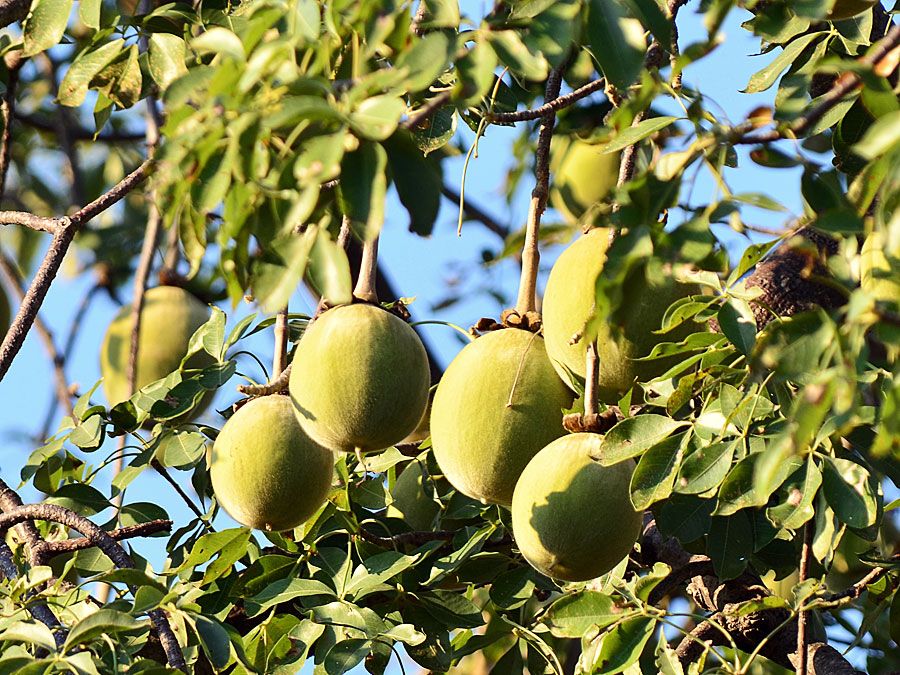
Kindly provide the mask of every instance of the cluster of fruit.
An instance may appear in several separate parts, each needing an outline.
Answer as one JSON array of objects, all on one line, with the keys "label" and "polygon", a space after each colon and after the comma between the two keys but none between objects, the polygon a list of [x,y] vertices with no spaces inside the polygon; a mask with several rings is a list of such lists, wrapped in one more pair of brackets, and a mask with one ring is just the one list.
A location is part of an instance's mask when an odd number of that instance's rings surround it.
[{"label": "cluster of fruit", "polygon": [[[310,323],[295,351],[288,395],[267,395],[248,401],[227,421],[207,455],[213,489],[221,506],[237,521],[249,527],[275,531],[293,528],[311,517],[325,501],[333,482],[334,452],[374,453],[401,442],[420,427],[429,428],[435,460],[451,485],[466,496],[512,508],[514,535],[524,557],[540,571],[558,579],[579,580],[599,577],[627,555],[639,533],[642,518],[631,506],[628,489],[633,461],[602,468],[592,457],[601,437],[586,433],[564,435],[563,411],[571,406],[585,374],[586,341],[573,340],[593,312],[596,279],[605,257],[609,231],[598,228],[581,237],[562,254],[551,272],[544,298],[543,335],[518,328],[501,328],[476,339],[453,360],[437,387],[428,417],[430,378],[427,354],[415,331],[399,317],[373,304],[359,303],[331,308]],[[598,337],[600,400],[612,404],[639,379],[651,378],[671,365],[667,361],[639,362],[661,340],[681,339],[679,334],[653,334],[670,302],[695,290],[670,278],[649,282],[642,277],[625,291],[632,308],[624,326],[603,329]],[[137,389],[178,369],[192,333],[208,319],[208,308],[178,287],[155,287],[145,294],[135,382]],[[124,308],[110,326],[104,341],[101,363],[107,397],[112,405],[126,398],[129,390],[125,376],[130,336],[130,308]],[[561,211],[575,218],[600,195],[568,191],[562,170],[552,200]],[[586,144],[570,143],[556,156],[609,163],[608,159]],[[398,488],[421,490],[422,468],[416,461],[400,476]],[[187,365],[201,368],[208,356],[197,356]]]}]

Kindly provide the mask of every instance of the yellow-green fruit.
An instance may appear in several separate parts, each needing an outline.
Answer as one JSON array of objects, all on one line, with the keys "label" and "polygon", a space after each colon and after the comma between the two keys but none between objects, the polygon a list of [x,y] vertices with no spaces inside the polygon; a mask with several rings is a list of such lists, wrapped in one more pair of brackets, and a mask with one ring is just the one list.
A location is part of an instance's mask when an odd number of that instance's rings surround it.
[{"label": "yellow-green fruit", "polygon": [[0,290],[0,342],[4,337],[10,325],[11,317],[11,309],[8,300],[1,287]]},{"label": "yellow-green fruit", "polygon": [[370,452],[384,449],[401,441],[416,428],[423,416],[428,400],[430,377],[427,353],[415,332],[406,322],[381,308],[366,304],[353,304],[328,310],[311,325],[298,345],[292,367],[290,391],[298,419],[307,434],[321,444],[336,450]]},{"label": "yellow-green fruit", "polygon": [[[138,345],[135,390],[165,377],[179,368],[182,359],[187,351],[190,339],[194,332],[210,318],[210,308],[192,295],[179,287],[161,286],[147,290],[144,296]],[[101,349],[101,372],[104,379],[104,391],[111,407],[129,397],[127,375],[131,335],[131,307],[126,305],[118,313],[108,328]],[[212,362],[212,357],[204,352],[194,355],[187,366],[200,369]]]},{"label": "yellow-green fruit", "polygon": [[826,18],[832,21],[837,21],[853,17],[863,12],[870,10],[879,0],[836,0],[831,10],[828,14]]},{"label": "yellow-green fruit", "polygon": [[533,567],[547,576],[566,581],[584,581],[601,576],[617,565],[632,549],[641,531],[642,516],[635,511],[630,501],[629,486],[635,464],[630,459],[605,468],[592,459],[590,454],[598,452],[602,437],[596,434],[578,433],[557,439],[545,447],[529,462],[516,485],[512,506],[513,534],[519,550]]},{"label": "yellow-green fruit", "polygon": [[403,470],[397,479],[391,492],[392,501],[386,512],[387,516],[403,520],[411,530],[418,531],[430,530],[435,518],[440,510],[440,506],[433,498],[434,489],[432,479],[424,470],[424,462],[415,459]]},{"label": "yellow-green fruit", "polygon": [[[662,335],[652,333],[661,326],[662,318],[671,303],[678,299],[700,291],[695,285],[679,283],[669,275],[648,282],[641,271],[626,278],[622,306],[627,318],[621,326],[604,325],[599,330],[597,340],[600,369],[598,396],[604,403],[615,403],[631,387],[636,379],[647,381],[661,374],[675,363],[677,358],[640,362],[634,360],[648,355],[656,344],[666,341],[680,341],[693,330],[687,323]],[[608,244],[608,229],[598,228],[579,238],[562,253],[551,270],[545,291],[543,305],[543,323],[548,355],[561,378],[574,388],[585,376],[586,341],[580,339],[572,344],[572,339],[581,333],[593,310],[596,280],[602,269]]]},{"label": "yellow-green fruit", "polygon": [[527,463],[546,444],[563,434],[562,410],[571,406],[573,396],[559,379],[547,357],[543,338],[522,329],[503,329],[489,333],[466,346],[450,364],[437,387],[431,414],[431,435],[434,455],[444,475],[457,490],[484,503],[510,504],[516,481]]},{"label": "yellow-green fruit", "polygon": [[900,305],[900,275],[894,274],[884,250],[886,242],[880,233],[874,233],[866,239],[861,250],[860,264],[861,286],[877,300],[896,306]]},{"label": "yellow-green fruit", "polygon": [[272,531],[279,531],[294,528],[312,516],[326,500],[332,481],[334,458],[332,451],[317,444],[304,433],[297,421],[289,398],[281,395],[271,395],[254,399],[240,408],[226,423],[217,438],[208,459],[213,491],[220,505],[236,520],[245,526]]},{"label": "yellow-green fruit", "polygon": [[570,222],[575,222],[595,203],[604,197],[617,184],[619,161],[619,153],[602,153],[603,146],[589,143],[575,137],[558,136],[553,138],[551,146],[551,164],[552,182],[549,193],[550,203],[557,210]]}]

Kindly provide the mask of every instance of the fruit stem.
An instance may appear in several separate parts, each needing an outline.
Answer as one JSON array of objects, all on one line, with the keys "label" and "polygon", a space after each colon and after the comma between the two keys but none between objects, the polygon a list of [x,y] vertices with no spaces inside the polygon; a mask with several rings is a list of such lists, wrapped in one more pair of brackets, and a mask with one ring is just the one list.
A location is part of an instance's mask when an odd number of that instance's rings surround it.
[{"label": "fruit stem", "polygon": [[359,274],[353,294],[356,298],[365,302],[376,304],[378,303],[378,297],[376,291],[377,258],[378,254],[378,238],[380,237],[376,236],[370,240],[364,242]]},{"label": "fruit stem", "polygon": [[592,340],[587,346],[586,353],[586,366],[584,400],[584,417],[586,418],[590,415],[596,415],[598,412],[597,393],[599,376],[599,362],[597,352],[596,340]]},{"label": "fruit stem", "polygon": [[[556,116],[556,112],[551,110],[542,115],[535,158],[535,172],[536,182],[532,193],[526,227],[522,258],[522,268],[518,295],[515,309],[520,316],[535,310],[537,278],[540,256],[538,244],[541,217],[546,207],[549,182],[549,152]],[[559,97],[563,66],[552,71],[547,80],[545,95],[545,103]]]},{"label": "fruit stem", "polygon": [[286,305],[276,314],[275,331],[275,341],[271,381],[277,380],[286,367],[287,346],[289,333],[288,324],[288,306]]}]

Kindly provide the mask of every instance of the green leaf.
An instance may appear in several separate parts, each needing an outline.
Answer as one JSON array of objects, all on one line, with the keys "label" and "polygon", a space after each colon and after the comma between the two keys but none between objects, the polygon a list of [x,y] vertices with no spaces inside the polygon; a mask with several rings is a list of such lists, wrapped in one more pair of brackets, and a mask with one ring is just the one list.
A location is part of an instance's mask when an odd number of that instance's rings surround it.
[{"label": "green leaf", "polygon": [[876,120],[866,132],[862,139],[852,148],[855,153],[870,160],[889,152],[900,144],[900,111],[894,111]]},{"label": "green leaf", "polygon": [[[189,571],[210,561],[216,554],[220,554],[238,541],[245,549],[250,537],[250,531],[246,528],[232,528],[205,534],[199,538],[184,561],[178,568],[178,572]],[[242,556],[238,555],[232,559],[232,563]]]},{"label": "green leaf", "polygon": [[791,41],[768,66],[752,75],[743,93],[756,93],[767,90],[774,84],[781,73],[797,60],[798,56],[809,46],[815,42],[824,38],[828,33],[822,32],[808,34]]},{"label": "green leaf", "polygon": [[191,614],[202,648],[213,668],[217,670],[225,668],[231,659],[231,642],[227,631],[217,620],[200,614]]},{"label": "green leaf", "polygon": [[676,492],[687,494],[700,494],[717,487],[723,480],[730,469],[736,446],[740,443],[740,439],[735,441],[714,443],[696,450],[687,456],[682,463],[678,480],[675,487]]},{"label": "green leaf", "polygon": [[185,63],[186,47],[184,40],[179,36],[168,33],[154,33],[149,37],[148,54],[148,68],[153,79],[163,90],[176,79],[187,73],[187,68]]},{"label": "green leaf", "polygon": [[505,609],[514,609],[523,605],[532,597],[535,585],[532,579],[532,572],[527,566],[516,569],[509,570],[499,575],[491,584],[489,593],[492,601],[496,606]]},{"label": "green leaf", "polygon": [[399,70],[406,70],[405,81],[405,86],[410,93],[417,92],[428,88],[441,74],[446,69],[451,53],[452,44],[448,36],[443,32],[433,32],[427,34],[420,40],[416,41],[410,49],[401,53],[394,67]]},{"label": "green leaf", "polygon": [[307,273],[313,286],[330,306],[349,304],[352,300],[352,280],[349,262],[345,250],[332,240],[327,230],[321,230],[317,236],[310,255]]},{"label": "green leaf", "polygon": [[0,632],[0,642],[20,642],[31,645],[31,644],[39,646],[50,651],[56,651],[56,644],[52,631],[44,624],[36,621],[34,622],[16,621]]},{"label": "green leaf", "polygon": [[491,45],[503,64],[507,66],[514,72],[529,80],[542,81],[546,79],[549,71],[549,64],[542,54],[530,51],[528,47],[517,32],[513,30],[501,30],[488,33],[488,37]]},{"label": "green leaf", "polygon": [[419,598],[427,612],[448,628],[475,628],[484,625],[485,621],[482,615],[482,611],[476,605],[459,593],[440,590],[434,590],[429,592],[419,594]]},{"label": "green leaf", "polygon": [[409,137],[397,134],[385,143],[391,175],[400,200],[409,213],[410,219],[409,230],[423,236],[430,235],[438,216],[442,197],[443,179],[440,163],[427,158]]},{"label": "green leaf", "polygon": [[607,466],[637,456],[668,437],[676,430],[688,425],[687,422],[677,421],[665,416],[654,414],[643,414],[624,419],[616,424],[604,437],[599,449],[597,459],[602,465]]},{"label": "green leaf", "polygon": [[319,37],[321,25],[320,9],[318,3],[314,0],[295,0],[294,5],[292,29],[302,37],[307,43],[311,43]]},{"label": "green leaf", "polygon": [[640,459],[631,478],[630,489],[631,501],[636,511],[643,511],[653,504],[667,498],[672,492],[683,454],[686,435],[681,434],[666,439],[647,450]]},{"label": "green leaf", "polygon": [[346,154],[342,162],[341,181],[338,192],[342,213],[350,217],[357,231],[364,240],[370,240],[380,232],[384,219],[385,198],[387,186],[385,171],[388,155],[379,143],[363,142],[356,151]]},{"label": "green leaf", "polygon": [[23,29],[24,57],[33,56],[58,44],[63,36],[73,4],[73,0],[33,0],[29,14],[25,21]]},{"label": "green leaf", "polygon": [[101,492],[90,485],[79,483],[71,483],[62,486],[44,501],[68,508],[84,516],[91,516],[108,508],[112,505]]},{"label": "green leaf", "polygon": [[254,265],[252,283],[255,294],[263,309],[268,312],[275,312],[285,306],[305,274],[309,255],[317,237],[317,227],[309,227],[303,234],[297,235],[291,234],[272,241],[266,255]]},{"label": "green leaf", "polygon": [[296,598],[312,596],[320,596],[334,597],[334,591],[322,582],[314,579],[295,578],[279,579],[268,586],[261,592],[249,599],[253,603],[260,606],[260,611],[277,604],[288,602]]},{"label": "green leaf", "polygon": [[386,139],[396,130],[401,118],[407,110],[405,101],[400,97],[389,95],[378,95],[365,100],[349,116],[349,122],[354,131],[363,137],[371,140],[380,141]]},{"label": "green leaf", "polygon": [[792,530],[796,530],[815,515],[813,501],[822,482],[822,474],[810,455],[807,459],[803,470],[795,472],[783,486],[786,493],[785,499],[782,503],[767,509],[767,516],[772,523],[778,527]]},{"label": "green leaf", "polygon": [[327,675],[341,675],[351,670],[360,663],[370,653],[370,640],[363,638],[348,638],[334,645],[329,651],[324,660],[324,670]]},{"label": "green leaf", "polygon": [[71,629],[63,647],[64,651],[68,651],[78,644],[87,642],[103,634],[113,634],[126,631],[137,630],[143,627],[147,622],[139,621],[129,614],[113,609],[100,609],[78,621]]},{"label": "green leaf", "polygon": [[663,11],[661,4],[656,0],[623,0],[624,4],[629,8],[633,16],[639,19],[651,32],[656,40],[662,45],[667,45],[671,43],[672,36],[671,21]]},{"label": "green leaf", "polygon": [[460,12],[457,0],[422,0],[423,12],[419,25],[422,29],[457,28],[460,22]]},{"label": "green leaf", "polygon": [[204,456],[206,449],[206,437],[199,432],[180,429],[167,429],[157,440],[155,446],[155,457],[163,466],[186,469],[196,465]]},{"label": "green leaf", "polygon": [[62,105],[73,107],[80,105],[85,99],[91,80],[120,54],[125,44],[125,40],[113,40],[94,50],[86,50],[76,57],[67,71],[59,87],[58,99]]},{"label": "green leaf", "polygon": [[607,153],[616,152],[621,150],[640,141],[669,126],[680,118],[668,116],[662,116],[644,120],[636,125],[628,127],[614,137],[612,141],[602,146],[602,152]]},{"label": "green leaf", "polygon": [[79,18],[86,26],[95,30],[100,29],[100,23],[102,0],[79,0]]},{"label": "green leaf", "polygon": [[587,36],[591,51],[608,82],[621,89],[628,87],[637,79],[642,69],[646,45],[643,28],[639,21],[627,16],[618,2],[609,0],[590,0],[589,7]]},{"label": "green leaf", "polygon": [[652,636],[656,628],[656,619],[647,617],[637,617],[627,620],[617,625],[603,637],[599,652],[590,672],[594,675],[609,675],[622,672],[638,660],[645,646]]},{"label": "green leaf", "polygon": [[553,602],[542,619],[543,623],[547,625],[554,636],[561,638],[580,638],[587,634],[594,628],[603,629],[622,619],[629,611],[615,603],[614,597],[595,591],[589,590],[581,590],[564,595]]},{"label": "green leaf", "polygon": [[712,560],[716,574],[723,581],[735,578],[743,572],[754,550],[754,532],[750,514],[746,511],[740,511],[728,517],[713,517],[707,540],[707,552]]},{"label": "green leaf", "polygon": [[719,309],[717,316],[721,330],[729,340],[743,355],[749,355],[755,346],[756,338],[756,321],[752,310],[748,302],[740,298],[732,297]]},{"label": "green leaf", "polygon": [[239,37],[231,31],[221,26],[213,26],[196,37],[191,42],[191,48],[201,55],[208,54],[227,56],[232,58],[239,62],[245,61],[245,54],[243,45]]},{"label": "green leaf", "polygon": [[876,523],[878,498],[871,485],[869,472],[861,465],[846,459],[826,457],[824,464],[823,490],[826,499],[840,521],[855,529],[863,529]]}]

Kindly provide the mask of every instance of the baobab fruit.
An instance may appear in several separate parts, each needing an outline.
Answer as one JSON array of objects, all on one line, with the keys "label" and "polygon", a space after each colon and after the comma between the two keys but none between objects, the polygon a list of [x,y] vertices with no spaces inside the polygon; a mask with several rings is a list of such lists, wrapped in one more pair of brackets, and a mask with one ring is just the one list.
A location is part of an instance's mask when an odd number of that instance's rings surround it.
[{"label": "baobab fruit", "polygon": [[617,183],[619,164],[619,153],[603,153],[603,146],[589,143],[575,136],[555,136],[551,143],[551,166],[552,182],[549,194],[550,204],[570,222],[577,222],[591,206],[603,198]]},{"label": "baobab fruit", "polygon": [[512,505],[513,532],[517,547],[528,562],[542,574],[564,581],[584,581],[598,577],[613,569],[632,549],[641,531],[642,515],[634,510],[630,500],[629,486],[635,464],[631,459],[609,466],[602,466],[591,457],[599,448],[602,437],[596,434],[578,433],[559,438],[542,449],[527,465],[516,484]]},{"label": "baobab fruit", "polygon": [[[661,374],[675,363],[678,359],[661,359],[645,362],[634,360],[648,355],[654,346],[664,341],[677,342],[697,328],[688,322],[664,334],[654,334],[660,327],[665,312],[675,300],[700,291],[695,285],[678,282],[669,274],[648,280],[641,268],[625,280],[622,306],[626,316],[621,325],[604,324],[598,331],[597,348],[599,363],[599,379],[598,398],[605,403],[614,403],[633,386],[635,380],[647,381]],[[563,251],[551,270],[545,291],[543,306],[543,324],[548,354],[560,377],[574,389],[584,380],[587,342],[580,336],[593,312],[597,277],[602,273],[610,232],[604,228],[597,228],[582,236]]]},{"label": "baobab fruit", "polygon": [[405,467],[397,478],[391,493],[391,500],[385,515],[403,520],[412,531],[423,531],[431,529],[435,518],[440,510],[440,505],[434,500],[433,478],[428,474],[424,461],[418,460],[413,460]]},{"label": "baobab fruit", "polygon": [[880,0],[835,0],[834,5],[826,17],[830,21],[838,21],[850,18],[867,11],[871,9]]},{"label": "baobab fruit", "polygon": [[516,481],[527,463],[543,446],[564,433],[562,425],[563,410],[571,405],[573,396],[559,379],[547,357],[543,337],[521,329],[508,328],[490,332],[466,346],[449,365],[436,389],[431,416],[431,436],[434,455],[447,480],[461,493],[485,503],[510,505]]},{"label": "baobab fruit", "polygon": [[246,526],[266,531],[280,531],[294,528],[312,516],[326,500],[332,482],[334,459],[332,451],[319,445],[305,434],[297,421],[289,398],[282,395],[272,395],[253,399],[244,405],[227,421],[216,439],[208,458],[212,488],[218,502],[233,519]]},{"label": "baobab fruit", "polygon": [[866,239],[861,249],[860,266],[861,287],[878,301],[884,302],[895,307],[900,306],[900,276],[893,272],[885,250],[886,241],[880,232],[875,232]]},{"label": "baobab fruit", "polygon": [[300,340],[294,358],[289,386],[297,418],[306,433],[320,444],[335,450],[365,452],[383,450],[401,441],[417,427],[426,409],[430,384],[430,374],[427,354],[417,334],[405,321],[380,307],[361,303],[336,307],[327,311],[314,321]]},{"label": "baobab fruit", "polygon": [[[136,367],[135,391],[178,370],[194,332],[210,318],[210,308],[181,287],[161,286],[146,290],[142,307]],[[129,398],[128,371],[132,325],[131,318],[131,306],[123,306],[106,331],[101,350],[101,372],[104,379],[103,385],[107,400],[111,407]],[[187,365],[192,368],[201,368],[212,363],[212,357],[203,352],[193,356]]]}]

